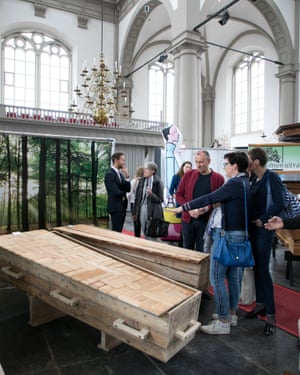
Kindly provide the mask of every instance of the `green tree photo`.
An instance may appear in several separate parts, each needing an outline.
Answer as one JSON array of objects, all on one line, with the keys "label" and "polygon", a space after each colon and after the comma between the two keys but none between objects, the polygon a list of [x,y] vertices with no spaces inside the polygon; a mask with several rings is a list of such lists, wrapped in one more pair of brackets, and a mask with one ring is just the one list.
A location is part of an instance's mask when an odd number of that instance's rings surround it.
[{"label": "green tree photo", "polygon": [[0,176],[0,204],[2,215],[0,219],[1,232],[9,232],[19,230],[24,231],[38,228],[42,229],[50,227],[83,222],[90,222],[98,226],[98,217],[107,217],[107,207],[106,191],[104,185],[104,175],[110,164],[111,142],[36,137],[32,136],[23,136],[2,134],[0,140],[1,169]]}]

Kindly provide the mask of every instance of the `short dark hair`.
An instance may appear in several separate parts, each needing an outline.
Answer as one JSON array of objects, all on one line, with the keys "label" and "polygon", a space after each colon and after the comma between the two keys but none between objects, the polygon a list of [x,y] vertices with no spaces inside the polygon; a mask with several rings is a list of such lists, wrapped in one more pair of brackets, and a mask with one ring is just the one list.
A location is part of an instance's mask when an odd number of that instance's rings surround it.
[{"label": "short dark hair", "polygon": [[119,160],[122,155],[123,157],[124,153],[122,152],[118,152],[114,153],[111,157],[111,159],[114,164],[115,160]]},{"label": "short dark hair", "polygon": [[162,131],[163,136],[167,142],[168,140],[168,135],[169,137],[171,127],[175,125],[171,125],[166,128],[163,128]]},{"label": "short dark hair", "polygon": [[224,155],[224,159],[227,159],[231,165],[236,164],[237,164],[238,170],[240,173],[245,172],[247,172],[248,164],[249,163],[247,155],[245,152],[238,151],[236,152],[231,152],[227,153]]},{"label": "short dark hair", "polygon": [[257,160],[259,161],[260,166],[264,167],[267,164],[268,158],[267,154],[265,150],[259,147],[256,147],[249,150],[248,153],[249,156],[252,161]]}]

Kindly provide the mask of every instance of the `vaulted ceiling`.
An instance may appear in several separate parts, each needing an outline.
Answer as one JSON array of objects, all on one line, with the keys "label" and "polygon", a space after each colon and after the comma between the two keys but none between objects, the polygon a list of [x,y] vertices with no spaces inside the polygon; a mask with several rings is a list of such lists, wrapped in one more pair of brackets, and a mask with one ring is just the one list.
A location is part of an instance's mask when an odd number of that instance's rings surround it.
[{"label": "vaulted ceiling", "polygon": [[[101,18],[102,0],[37,0],[21,0],[23,1],[31,3],[36,7],[43,8],[51,8],[63,10],[83,16],[99,19]],[[104,20],[110,22],[116,23],[121,18],[139,1],[137,0],[103,0],[104,16]]]}]

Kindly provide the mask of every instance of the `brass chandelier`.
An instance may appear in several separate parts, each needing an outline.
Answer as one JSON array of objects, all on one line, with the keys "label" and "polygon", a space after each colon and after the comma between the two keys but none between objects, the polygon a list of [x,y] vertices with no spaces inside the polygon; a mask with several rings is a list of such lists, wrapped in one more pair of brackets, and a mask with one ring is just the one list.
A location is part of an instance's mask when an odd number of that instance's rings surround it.
[{"label": "brass chandelier", "polygon": [[90,114],[96,123],[103,126],[114,121],[116,114],[126,117],[133,111],[129,111],[129,106],[127,102],[128,98],[128,93],[126,88],[125,80],[122,85],[117,62],[115,62],[114,71],[112,72],[108,67],[104,59],[103,46],[103,18],[104,12],[102,0],[101,6],[102,10],[101,21],[101,50],[99,59],[95,61],[93,67],[89,70],[85,63],[80,74],[80,88],[78,84],[74,90],[74,94],[82,101],[82,105],[80,113],[75,99],[74,99],[69,108],[69,111],[77,113]]}]

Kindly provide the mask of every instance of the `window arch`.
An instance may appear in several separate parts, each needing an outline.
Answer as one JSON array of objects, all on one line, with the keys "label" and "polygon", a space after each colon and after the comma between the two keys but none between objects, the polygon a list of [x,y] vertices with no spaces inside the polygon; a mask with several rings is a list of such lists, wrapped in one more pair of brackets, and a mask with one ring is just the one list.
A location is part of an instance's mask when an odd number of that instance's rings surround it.
[{"label": "window arch", "polygon": [[149,66],[149,89],[148,114],[149,120],[156,121],[161,121],[171,123],[173,123],[174,115],[174,78],[175,74],[174,69],[174,64],[169,61],[165,61],[161,63],[155,63]]},{"label": "window arch", "polygon": [[263,130],[264,126],[264,65],[265,67],[264,60],[259,57],[263,56],[257,51],[246,56],[235,66],[234,71],[234,134],[241,134]]},{"label": "window arch", "polygon": [[32,107],[43,108],[67,111],[70,100],[70,81],[71,73],[70,69],[71,55],[67,47],[60,42],[40,32],[20,32],[11,34],[4,39],[2,45],[2,65],[3,89],[2,96],[4,104]]}]

